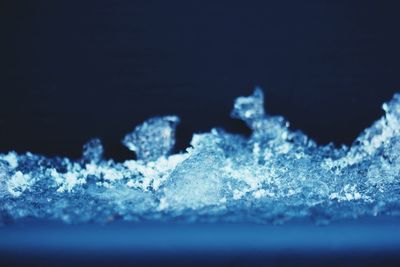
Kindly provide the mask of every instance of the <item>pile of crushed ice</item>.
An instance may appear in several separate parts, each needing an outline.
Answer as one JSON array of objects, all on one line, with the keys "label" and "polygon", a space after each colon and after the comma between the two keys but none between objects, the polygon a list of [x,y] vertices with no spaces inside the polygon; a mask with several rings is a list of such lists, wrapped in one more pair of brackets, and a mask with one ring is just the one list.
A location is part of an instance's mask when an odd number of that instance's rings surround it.
[{"label": "pile of crushed ice", "polygon": [[123,139],[123,144],[136,153],[137,159],[118,163],[103,158],[103,148],[99,139],[94,139],[84,145],[82,158],[78,160],[63,158],[49,158],[30,153],[20,154],[13,152],[0,155],[0,223],[11,222],[25,218],[60,220],[73,223],[86,222],[106,222],[116,220],[158,220],[283,222],[292,219],[312,219],[318,222],[327,222],[331,220],[364,216],[400,215],[400,94],[395,95],[391,101],[383,105],[385,115],[359,136],[351,147],[319,146],[301,132],[289,131],[289,123],[282,117],[265,114],[262,90],[256,89],[253,95],[236,99],[231,116],[242,120],[253,130],[250,138],[225,132],[221,129],[212,129],[210,133],[194,134],[190,146],[184,153],[170,155],[175,142],[175,129],[180,119],[175,116],[155,117],[138,126]]}]

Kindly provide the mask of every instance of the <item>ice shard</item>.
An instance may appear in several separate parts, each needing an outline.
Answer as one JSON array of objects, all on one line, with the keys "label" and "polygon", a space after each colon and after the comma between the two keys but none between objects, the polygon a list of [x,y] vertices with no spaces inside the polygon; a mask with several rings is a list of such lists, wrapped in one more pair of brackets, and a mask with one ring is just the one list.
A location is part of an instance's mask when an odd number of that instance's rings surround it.
[{"label": "ice shard", "polygon": [[49,158],[30,153],[20,154],[13,152],[0,155],[0,222],[8,223],[26,218],[61,220],[68,223],[91,222],[105,223],[114,220],[155,220],[220,221],[283,222],[293,219],[310,219],[320,222],[349,218],[385,215],[400,216],[400,95],[396,94],[391,101],[383,105],[385,115],[362,133],[350,147],[320,146],[301,132],[291,130],[287,121],[282,117],[269,115],[264,108],[264,98],[262,90],[257,88],[252,95],[236,99],[231,116],[243,120],[252,131],[252,136],[246,137],[216,128],[206,133],[194,134],[189,147],[183,153],[171,154],[175,141],[175,130],[180,120],[175,116],[154,117],[144,122],[126,135],[122,142],[129,149],[135,152],[136,158],[120,163],[103,159],[103,147],[99,139],[93,139],[84,145],[82,158],[77,160],[66,158]]},{"label": "ice shard", "polygon": [[85,161],[98,163],[99,162],[100,162],[103,156],[104,150],[103,146],[100,139],[96,138],[94,139],[92,139],[86,143],[83,147],[83,153],[82,157]]},{"label": "ice shard", "polygon": [[136,153],[137,159],[145,161],[150,161],[158,159],[159,157],[166,156],[170,153],[175,143],[175,129],[179,122],[179,118],[176,116],[165,116],[163,117],[156,117],[152,118],[135,128],[134,131],[126,135],[122,141],[125,146]]}]

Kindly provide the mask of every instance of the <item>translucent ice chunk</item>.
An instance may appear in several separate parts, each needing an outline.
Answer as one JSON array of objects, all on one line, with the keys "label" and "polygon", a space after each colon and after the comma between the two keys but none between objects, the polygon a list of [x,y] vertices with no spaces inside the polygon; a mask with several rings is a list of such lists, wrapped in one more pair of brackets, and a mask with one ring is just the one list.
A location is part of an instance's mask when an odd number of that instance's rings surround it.
[{"label": "translucent ice chunk", "polygon": [[220,170],[222,167],[221,165],[223,161],[219,158],[220,156],[216,154],[204,152],[193,156],[181,163],[171,174],[170,178],[165,185],[163,202],[168,204],[168,207],[177,210],[188,208],[195,209],[210,205],[217,205],[223,198],[223,191],[224,187],[223,174]]},{"label": "translucent ice chunk", "polygon": [[263,93],[260,88],[256,88],[251,96],[245,97],[241,97],[237,98],[234,104],[234,108],[231,113],[231,117],[240,119],[244,121],[249,127],[253,132],[253,138],[266,140],[275,139],[285,141],[289,137],[289,133],[288,128],[289,124],[283,117],[277,116],[271,116],[266,114],[264,107],[264,97]]},{"label": "translucent ice chunk", "polygon": [[104,151],[102,144],[100,139],[96,138],[91,140],[83,146],[83,159],[90,162],[98,162],[102,159]]},{"label": "translucent ice chunk", "polygon": [[260,88],[256,88],[252,96],[244,97],[238,97],[235,101],[233,110],[231,114],[231,117],[241,119],[247,123],[250,128],[254,130],[257,129],[256,122],[261,120],[265,117],[264,102],[264,97],[263,93]]},{"label": "translucent ice chunk", "polygon": [[175,143],[175,129],[179,122],[179,118],[175,116],[166,116],[162,117],[155,117],[148,120],[134,129],[134,131],[126,135],[122,141],[125,146],[136,153],[137,159],[145,161],[153,161],[162,156],[167,156],[171,151]]}]

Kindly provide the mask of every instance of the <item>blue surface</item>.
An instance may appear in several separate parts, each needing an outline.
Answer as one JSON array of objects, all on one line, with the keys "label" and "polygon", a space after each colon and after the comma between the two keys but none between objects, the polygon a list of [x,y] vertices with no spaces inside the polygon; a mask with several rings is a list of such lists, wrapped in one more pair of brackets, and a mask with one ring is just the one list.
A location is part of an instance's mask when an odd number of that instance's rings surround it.
[{"label": "blue surface", "polygon": [[209,263],[228,263],[233,261],[239,264],[277,262],[293,263],[301,258],[300,264],[338,262],[369,262],[386,260],[385,264],[396,264],[400,250],[400,220],[391,218],[373,218],[359,220],[337,222],[327,226],[317,226],[308,222],[300,222],[281,225],[227,224],[134,224],[116,223],[102,226],[94,225],[70,225],[29,223],[4,227],[0,228],[0,251],[3,261],[18,263],[36,263],[46,262],[69,263],[73,261],[95,263],[104,263],[117,260],[127,263],[157,264],[166,263],[174,265],[189,260],[195,260],[199,264],[205,261]]}]

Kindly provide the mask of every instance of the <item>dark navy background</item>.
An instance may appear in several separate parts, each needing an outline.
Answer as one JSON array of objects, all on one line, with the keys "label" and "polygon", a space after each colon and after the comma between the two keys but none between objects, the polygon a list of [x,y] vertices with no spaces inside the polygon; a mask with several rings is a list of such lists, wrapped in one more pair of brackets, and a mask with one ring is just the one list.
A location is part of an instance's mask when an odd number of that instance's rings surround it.
[{"label": "dark navy background", "polygon": [[322,144],[330,142],[350,144],[361,131],[382,115],[380,105],[400,89],[400,61],[399,6],[398,1],[199,1],[124,0],[116,1],[36,1],[1,0],[0,119],[0,153],[15,149],[19,152],[29,151],[51,155],[59,154],[76,157],[80,156],[82,144],[92,137],[100,137],[105,143],[107,155],[120,160],[132,156],[120,143],[120,139],[137,124],[154,115],[177,114],[183,119],[178,131],[178,150],[187,146],[194,131],[206,131],[215,126],[222,126],[233,132],[249,132],[242,123],[228,118],[234,97],[251,93],[255,84],[263,87],[266,93],[266,103],[269,113],[285,115],[296,129],[301,129]]}]

